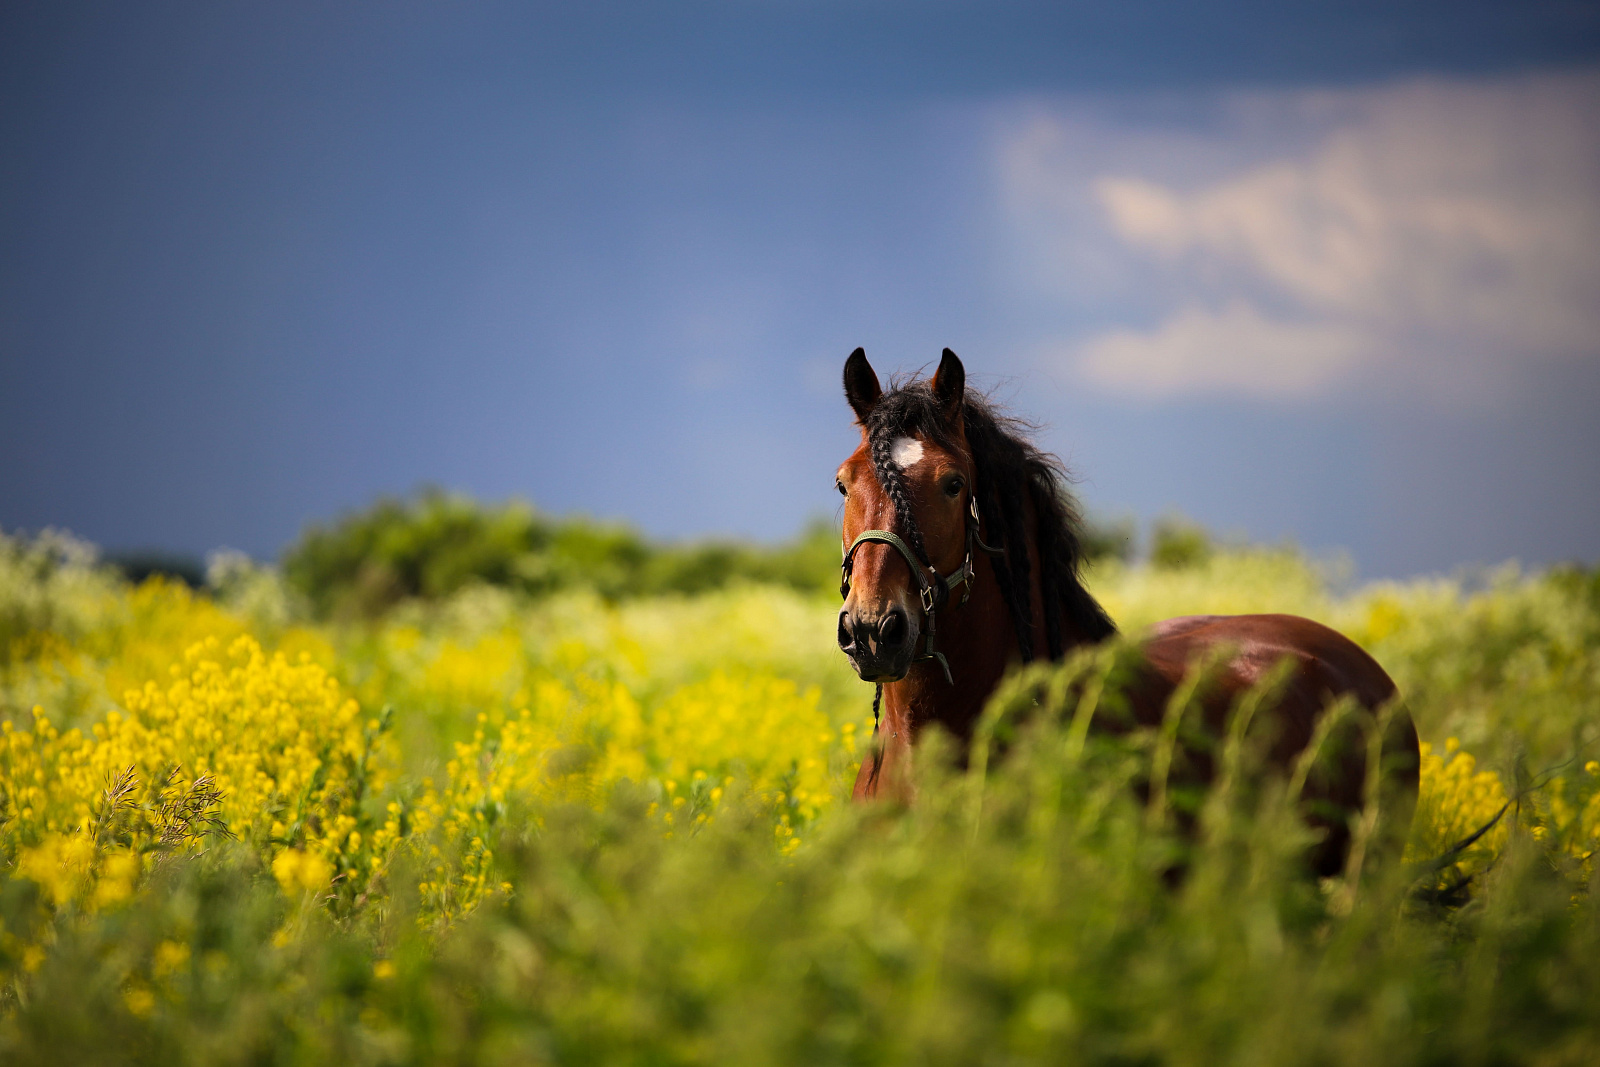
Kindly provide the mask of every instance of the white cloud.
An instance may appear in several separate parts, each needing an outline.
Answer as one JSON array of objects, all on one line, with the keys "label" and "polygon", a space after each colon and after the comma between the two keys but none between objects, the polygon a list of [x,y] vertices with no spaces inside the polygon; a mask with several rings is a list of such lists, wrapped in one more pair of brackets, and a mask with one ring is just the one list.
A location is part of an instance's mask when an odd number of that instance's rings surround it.
[{"label": "white cloud", "polygon": [[[1258,112],[1276,107],[1286,143],[1306,136],[1292,127],[1298,114],[1325,127],[1302,149],[1281,152],[1186,186],[1181,176],[1184,152],[1201,157],[1193,134],[1173,138],[1161,180],[1149,177],[1150,152],[1132,166],[1104,158],[1087,191],[1115,238],[1100,254],[1142,259],[1157,281],[1141,281],[1165,300],[1153,329],[1118,327],[1066,346],[1071,367],[1101,388],[1147,397],[1221,391],[1263,398],[1302,398],[1355,387],[1394,387],[1451,403],[1481,401],[1512,385],[1531,361],[1593,360],[1600,355],[1600,124],[1600,76],[1568,74],[1473,84],[1429,82],[1387,88],[1253,100]],[[1060,167],[1062,134],[1033,125],[1007,152],[1013,196],[1058,213],[1063,187],[1084,184],[1084,161]],[[1054,234],[1063,259],[1083,259],[1083,215]]]},{"label": "white cloud", "polygon": [[1344,376],[1367,355],[1368,339],[1341,326],[1315,323],[1286,323],[1269,320],[1244,301],[1233,301],[1217,313],[1195,304],[1185,307],[1152,331],[1116,330],[1101,334],[1080,348],[1077,370],[1091,382],[1113,391],[1164,397],[1190,393],[1234,393],[1258,398],[1309,397]]}]

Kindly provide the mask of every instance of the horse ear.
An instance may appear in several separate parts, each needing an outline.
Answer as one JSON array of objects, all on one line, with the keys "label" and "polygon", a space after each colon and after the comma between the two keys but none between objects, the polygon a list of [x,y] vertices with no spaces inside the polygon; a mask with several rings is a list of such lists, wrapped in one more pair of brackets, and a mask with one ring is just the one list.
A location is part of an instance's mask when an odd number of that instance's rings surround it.
[{"label": "horse ear", "polygon": [[863,348],[858,347],[848,358],[844,367],[843,380],[845,394],[860,423],[864,425],[882,395],[882,391],[877,377],[866,357]]},{"label": "horse ear", "polygon": [[965,388],[965,372],[961,361],[951,349],[945,348],[938,368],[932,380],[932,390],[947,420],[953,423],[960,416]]}]

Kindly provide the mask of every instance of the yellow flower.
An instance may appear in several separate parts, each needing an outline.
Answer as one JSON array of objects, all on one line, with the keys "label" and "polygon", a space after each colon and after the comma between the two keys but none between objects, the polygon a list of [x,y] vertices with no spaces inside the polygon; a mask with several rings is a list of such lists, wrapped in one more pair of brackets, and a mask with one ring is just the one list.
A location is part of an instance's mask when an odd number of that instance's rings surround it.
[{"label": "yellow flower", "polygon": [[[1443,856],[1446,852],[1490,823],[1506,807],[1507,795],[1499,777],[1493,771],[1477,771],[1475,758],[1461,749],[1458,738],[1447,738],[1444,757],[1436,754],[1430,744],[1422,742],[1418,805],[1407,855],[1410,860],[1425,860]],[[1508,831],[1504,817],[1474,843],[1474,850],[1492,856],[1503,847]]]},{"label": "yellow flower", "polygon": [[95,852],[93,840],[84,834],[50,834],[37,847],[23,850],[18,859],[17,871],[41,886],[58,908],[73,900],[89,881]]},{"label": "yellow flower", "polygon": [[169,977],[187,965],[191,954],[189,944],[167,940],[159,943],[153,955],[151,971],[154,976],[159,979]]},{"label": "yellow flower", "polygon": [[295,895],[301,892],[315,892],[327,888],[333,875],[333,866],[325,857],[298,849],[285,849],[272,862],[272,872],[286,894]]},{"label": "yellow flower", "polygon": [[98,882],[95,886],[93,897],[94,907],[99,908],[120,903],[131,896],[142,867],[140,859],[135,853],[117,852],[106,857],[103,861]]},{"label": "yellow flower", "polygon": [[133,983],[123,993],[124,1002],[130,1012],[139,1017],[146,1017],[153,1011],[156,1001],[155,993],[147,986],[140,983]]}]

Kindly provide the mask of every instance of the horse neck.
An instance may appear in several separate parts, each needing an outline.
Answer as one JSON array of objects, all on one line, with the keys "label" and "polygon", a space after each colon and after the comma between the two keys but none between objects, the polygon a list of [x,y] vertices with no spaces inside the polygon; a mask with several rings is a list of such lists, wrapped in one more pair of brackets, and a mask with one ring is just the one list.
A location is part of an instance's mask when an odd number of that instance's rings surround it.
[{"label": "horse neck", "polygon": [[[936,661],[917,662],[905,680],[885,686],[882,740],[909,743],[929,724],[937,723],[963,742],[969,740],[985,704],[1009,666],[1022,658],[1016,627],[1001,590],[991,559],[985,553],[976,553],[977,576],[967,603],[961,606],[955,596],[938,614],[938,647],[950,665],[951,679],[948,683]],[[1034,659],[1049,658],[1042,583],[1042,567],[1035,535],[1036,517],[1030,500],[1025,506],[1025,527],[1031,532],[1026,542],[1030,579],[1031,652]],[[1080,646],[1099,642],[1104,635],[1084,633],[1076,620],[1064,614],[1060,620],[1061,655],[1067,655]]]},{"label": "horse neck", "polygon": [[984,705],[1010,663],[1021,658],[1016,633],[991,563],[981,552],[976,562],[977,575],[965,605],[956,593],[937,613],[937,647],[949,663],[951,678],[948,682],[936,661],[918,661],[904,680],[884,686],[884,712],[880,730],[882,741],[910,743],[924,729],[935,722],[963,742],[969,740]]}]

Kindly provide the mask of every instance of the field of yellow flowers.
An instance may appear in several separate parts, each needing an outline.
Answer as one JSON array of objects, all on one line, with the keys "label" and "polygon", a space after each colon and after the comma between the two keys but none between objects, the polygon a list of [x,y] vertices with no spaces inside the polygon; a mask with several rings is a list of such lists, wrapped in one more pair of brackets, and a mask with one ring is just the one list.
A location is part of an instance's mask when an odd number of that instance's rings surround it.
[{"label": "field of yellow flowers", "polygon": [[579,589],[535,600],[481,586],[361,622],[317,623],[273,572],[225,560],[207,594],[156,579],[131,587],[68,537],[0,538],[0,1058],[10,1062],[841,1062],[1591,1062],[1600,1044],[1600,900],[1592,891],[1600,815],[1600,575],[1577,568],[1331,590],[1326,575],[1291,552],[1240,549],[1169,569],[1104,562],[1090,577],[1095,592],[1128,633],[1169,614],[1287,610],[1328,621],[1367,647],[1398,680],[1425,741],[1422,799],[1405,858],[1338,885],[1309,882],[1294,863],[1305,833],[1271,787],[1210,798],[1180,887],[1168,878],[1176,842],[1137,807],[1137,743],[1063,745],[1064,722],[1045,711],[1020,726],[1002,759],[960,771],[930,753],[914,810],[855,809],[847,793],[871,730],[870,695],[832,647],[832,603],[785,587],[749,584],[701,594],[606,601]]}]

